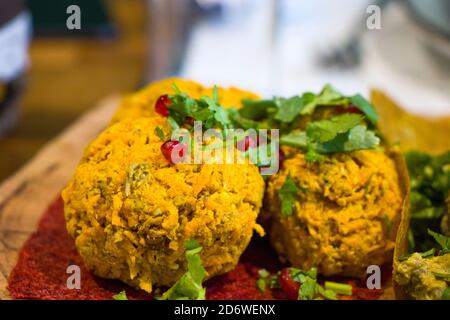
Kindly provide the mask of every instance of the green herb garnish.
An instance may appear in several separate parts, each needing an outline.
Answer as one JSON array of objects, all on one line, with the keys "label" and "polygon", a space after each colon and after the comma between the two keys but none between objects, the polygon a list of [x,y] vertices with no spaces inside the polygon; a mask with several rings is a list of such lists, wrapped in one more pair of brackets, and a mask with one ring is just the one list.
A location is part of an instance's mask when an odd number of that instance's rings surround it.
[{"label": "green herb garnish", "polygon": [[296,193],[300,191],[301,189],[297,187],[294,180],[289,173],[284,183],[278,192],[278,194],[281,204],[281,212],[282,216],[291,216],[294,210],[295,197]]},{"label": "green herb garnish", "polygon": [[445,211],[445,200],[449,196],[450,188],[450,170],[448,170],[450,163],[450,151],[437,156],[430,155],[426,153],[417,151],[410,151],[405,154],[407,164],[410,177],[411,192],[410,195],[410,205],[411,217],[410,228],[408,236],[410,252],[419,251],[425,251],[433,247],[439,248],[428,233],[428,229],[435,230],[439,230],[441,225],[441,221]]},{"label": "green herb garnish", "polygon": [[434,238],[436,242],[440,245],[441,249],[439,252],[439,255],[443,255],[449,253],[450,253],[450,237],[440,234],[428,229],[428,234]]},{"label": "green herb garnish", "polygon": [[330,85],[326,85],[319,94],[308,92],[289,98],[274,97],[273,99],[261,100],[243,100],[244,107],[240,110],[240,115],[245,118],[258,121],[262,121],[273,125],[274,123],[289,124],[293,123],[299,116],[312,115],[318,106],[353,106],[360,110],[373,126],[378,122],[378,116],[373,106],[364,98],[360,95],[345,96],[336,90]]},{"label": "green herb garnish", "polygon": [[260,269],[258,272],[258,278],[256,284],[258,289],[262,292],[264,292],[269,284],[271,279],[270,278],[270,273],[265,269]]},{"label": "green herb garnish", "polygon": [[352,294],[352,286],[347,284],[338,283],[329,281],[326,281],[325,284],[325,289],[328,290],[335,292],[337,294],[351,296]]},{"label": "green herb garnish", "polygon": [[450,287],[447,287],[444,291],[441,298],[443,300],[450,300]]},{"label": "green herb garnish", "polygon": [[188,269],[186,273],[169,289],[160,297],[157,299],[162,300],[205,300],[205,295],[206,291],[202,284],[206,275],[206,271],[203,266],[201,261],[200,254],[202,248],[195,239],[185,242],[186,253],[185,253],[188,264]]},{"label": "green herb garnish", "polygon": [[[425,252],[419,253],[418,254],[423,258],[429,258],[434,256],[436,251],[434,248],[431,249]],[[399,260],[401,262],[407,260],[410,256],[411,258],[412,253],[407,255],[399,257],[398,261]]]},{"label": "green herb garnish", "polygon": [[179,127],[183,126],[187,118],[191,118],[195,121],[201,121],[205,129],[214,128],[219,128],[223,129],[232,127],[232,123],[230,118],[229,111],[220,105],[218,99],[218,90],[216,86],[214,88],[212,97],[204,96],[198,99],[194,99],[183,93],[173,83],[173,87],[176,94],[170,96],[171,103],[169,106],[169,119],[172,127],[176,125]]},{"label": "green herb garnish", "polygon": [[157,126],[155,129],[155,134],[159,137],[161,141],[165,141],[165,135],[161,127]]},{"label": "green herb garnish", "polygon": [[116,300],[128,300],[128,298],[126,294],[126,291],[124,290],[119,293],[115,295],[113,295],[113,299]]},{"label": "green herb garnish", "polygon": [[433,272],[434,277],[440,280],[447,281],[445,282],[450,282],[450,273]]}]

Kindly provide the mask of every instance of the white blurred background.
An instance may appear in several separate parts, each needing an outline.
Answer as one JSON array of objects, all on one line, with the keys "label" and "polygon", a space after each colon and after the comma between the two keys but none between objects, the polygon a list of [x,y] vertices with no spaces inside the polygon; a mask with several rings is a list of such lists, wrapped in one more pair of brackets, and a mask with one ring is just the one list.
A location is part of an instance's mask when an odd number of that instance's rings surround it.
[{"label": "white blurred background", "polygon": [[[413,19],[411,5],[403,1],[332,0],[196,0],[201,8],[221,8],[212,17],[198,20],[189,34],[178,75],[211,84],[233,85],[254,90],[266,96],[277,95],[291,95],[307,90],[318,90],[326,83],[330,83],[345,93],[361,92],[367,95],[372,87],[383,89],[406,108],[417,113],[429,115],[450,114],[450,41],[443,35]],[[370,14],[366,12],[369,5],[374,3],[381,7],[381,29],[369,30],[366,26],[366,20]],[[348,43],[356,43],[356,63],[352,61],[355,57],[344,58],[345,64],[331,57],[344,50]],[[324,63],[326,58],[332,62]],[[435,9],[425,7],[427,11]]]}]

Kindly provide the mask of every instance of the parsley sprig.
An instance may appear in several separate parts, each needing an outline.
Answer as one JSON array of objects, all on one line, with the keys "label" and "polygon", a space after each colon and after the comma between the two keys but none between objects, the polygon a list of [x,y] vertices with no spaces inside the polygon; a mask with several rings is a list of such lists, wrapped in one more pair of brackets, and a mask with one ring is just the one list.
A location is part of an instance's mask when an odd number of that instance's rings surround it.
[{"label": "parsley sprig", "polygon": [[[288,271],[292,280],[300,284],[298,292],[298,300],[315,300],[319,299],[336,300],[339,295],[352,295],[352,286],[344,283],[328,282],[330,281],[325,282],[325,286],[320,285],[317,278],[317,268],[312,268],[307,271],[292,267],[289,267]],[[272,275],[265,269],[261,269],[258,273],[258,278],[256,284],[260,291],[264,291],[269,288],[277,290],[281,288],[280,282],[281,270]]]},{"label": "parsley sprig", "polygon": [[[213,128],[226,129],[230,128],[257,129],[280,129],[282,134],[280,140],[281,144],[299,148],[305,151],[306,159],[310,161],[321,161],[328,154],[376,148],[381,142],[374,129],[378,121],[378,116],[372,105],[360,95],[345,96],[329,85],[325,86],[321,92],[317,94],[310,92],[288,98],[276,97],[264,100],[242,100],[243,107],[238,110],[234,108],[226,109],[219,104],[218,91],[217,87],[214,88],[212,97],[204,96],[198,99],[193,99],[173,85],[175,94],[170,96],[169,116],[168,121],[172,128],[178,128],[184,125],[188,118],[202,122],[205,129]],[[319,106],[344,108],[344,113],[331,118],[315,121],[308,118],[308,124],[303,132],[298,129],[299,120],[304,117],[313,115]],[[348,107],[356,109],[359,114],[345,112]]]},{"label": "parsley sprig", "polygon": [[169,289],[160,297],[157,299],[162,300],[205,300],[206,289],[202,285],[206,275],[206,271],[202,264],[200,253],[203,249],[196,240],[190,240],[185,243],[186,253],[185,253],[188,265],[188,269],[186,273]]},{"label": "parsley sprig", "polygon": [[218,88],[214,87],[212,97],[204,96],[198,99],[194,99],[190,97],[185,93],[181,92],[179,88],[173,83],[173,87],[175,94],[169,96],[171,103],[169,107],[169,124],[174,128],[182,127],[186,120],[186,119],[191,118],[195,121],[202,121],[204,128],[208,129],[211,128],[219,128],[224,129],[233,127],[229,116],[229,112],[219,104],[218,92]]},{"label": "parsley sprig", "polygon": [[[280,139],[281,144],[305,150],[307,161],[323,161],[323,155],[341,152],[348,152],[376,148],[381,142],[374,129],[378,121],[378,116],[372,105],[360,95],[345,96],[327,84],[319,94],[308,92],[301,95],[288,98],[275,97],[270,100],[244,100],[242,109],[231,114],[230,118],[239,126],[246,128],[279,128],[283,134]],[[330,118],[316,121],[310,120],[303,132],[296,128],[301,117],[313,115],[318,106],[337,107],[351,107],[361,114],[345,113]]]},{"label": "parsley sprig", "polygon": [[[441,248],[438,250],[434,247],[424,252],[419,252],[418,254],[423,258],[429,258],[433,257],[437,254],[439,256],[443,255],[448,254],[450,253],[450,237],[440,234],[429,229],[427,229],[427,231],[428,235],[432,237],[439,246]],[[408,259],[413,253],[402,256],[398,258],[399,261],[404,261]]]},{"label": "parsley sprig", "polygon": [[308,192],[308,188],[297,185],[294,180],[289,173],[285,181],[281,187],[278,192],[278,196],[281,203],[281,215],[285,217],[292,215],[294,211],[295,207],[295,197],[297,193],[301,191]]}]

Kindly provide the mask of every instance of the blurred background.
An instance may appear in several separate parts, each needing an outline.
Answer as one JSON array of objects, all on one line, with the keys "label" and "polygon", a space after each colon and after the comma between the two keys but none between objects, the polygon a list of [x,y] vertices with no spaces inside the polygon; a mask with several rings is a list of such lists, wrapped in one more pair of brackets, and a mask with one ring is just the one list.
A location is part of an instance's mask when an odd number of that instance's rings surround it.
[{"label": "blurred background", "polygon": [[[233,85],[256,91],[264,96],[296,94],[308,90],[318,91],[325,83],[330,83],[344,93],[360,92],[368,96],[371,86],[383,89],[407,109],[420,114],[432,116],[450,114],[450,0],[442,0],[176,0],[0,0],[0,182],[12,174],[45,144],[85,111],[95,107],[98,101],[110,95],[127,93],[140,88],[150,81],[172,75],[190,78],[208,84]],[[66,22],[70,14],[65,10],[75,3],[81,10],[81,29],[68,30]]]}]

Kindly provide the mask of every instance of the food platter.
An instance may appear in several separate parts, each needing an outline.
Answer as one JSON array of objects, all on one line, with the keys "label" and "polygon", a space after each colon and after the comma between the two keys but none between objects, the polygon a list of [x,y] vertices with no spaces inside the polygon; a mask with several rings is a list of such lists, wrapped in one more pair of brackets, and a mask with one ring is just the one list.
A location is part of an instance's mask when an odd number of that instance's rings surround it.
[{"label": "food platter", "polygon": [[[344,96],[328,85],[318,94],[309,93],[291,98],[260,99],[257,95],[235,88],[205,88],[193,82],[168,78],[120,101],[115,97],[106,100],[79,120],[41,151],[32,162],[0,187],[0,298],[39,299],[282,299],[378,299],[407,298],[408,294],[392,278],[409,259],[408,239],[410,231],[410,179],[403,153],[414,148],[438,155],[450,149],[447,137],[450,130],[450,119],[424,119],[405,112],[380,91],[372,90],[371,103],[359,95]],[[270,166],[266,162],[231,164],[175,163],[172,154],[165,154],[165,146],[190,145],[168,137],[167,132],[183,127],[194,133],[196,122],[185,122],[189,117],[205,120],[206,128],[232,129],[231,123],[271,126],[282,129],[277,161],[280,170],[263,179],[257,171]],[[251,149],[253,141],[247,136],[241,136],[243,154]],[[370,286],[370,270],[379,269],[379,284]],[[70,286],[72,270],[81,273],[81,284]],[[429,259],[439,259],[446,254],[444,247]],[[207,140],[202,145],[215,147],[206,150],[217,150],[216,145]],[[161,101],[169,105],[168,113],[158,105]],[[431,128],[441,133],[442,139],[430,134]],[[242,101],[243,107],[228,112]],[[178,118],[181,109],[189,115]],[[269,110],[278,107],[275,117]],[[194,111],[185,108],[194,105]]]}]

